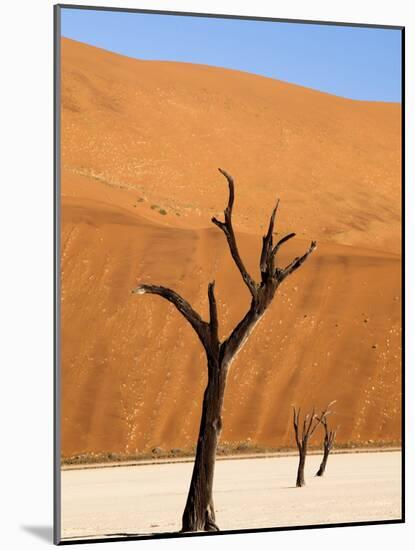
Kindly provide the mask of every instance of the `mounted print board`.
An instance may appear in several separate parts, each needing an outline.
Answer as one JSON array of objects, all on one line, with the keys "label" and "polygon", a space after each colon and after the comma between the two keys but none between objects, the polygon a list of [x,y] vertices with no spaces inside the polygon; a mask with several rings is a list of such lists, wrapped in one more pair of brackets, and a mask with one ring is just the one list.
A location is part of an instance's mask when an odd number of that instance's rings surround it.
[{"label": "mounted print board", "polygon": [[404,28],[398,27],[62,5],[55,7],[55,543],[142,539],[347,525],[402,522],[404,506],[402,436],[403,373],[402,368],[403,42]]}]

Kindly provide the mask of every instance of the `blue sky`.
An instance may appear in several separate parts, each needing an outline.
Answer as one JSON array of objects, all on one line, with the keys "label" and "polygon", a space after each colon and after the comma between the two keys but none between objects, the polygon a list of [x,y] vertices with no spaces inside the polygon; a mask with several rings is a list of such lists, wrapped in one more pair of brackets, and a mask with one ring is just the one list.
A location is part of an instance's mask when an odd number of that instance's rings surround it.
[{"label": "blue sky", "polygon": [[401,34],[400,30],[308,24],[149,14],[62,8],[61,31],[63,36],[136,58],[190,62],[236,69],[266,76],[354,99],[400,102],[401,98]]}]

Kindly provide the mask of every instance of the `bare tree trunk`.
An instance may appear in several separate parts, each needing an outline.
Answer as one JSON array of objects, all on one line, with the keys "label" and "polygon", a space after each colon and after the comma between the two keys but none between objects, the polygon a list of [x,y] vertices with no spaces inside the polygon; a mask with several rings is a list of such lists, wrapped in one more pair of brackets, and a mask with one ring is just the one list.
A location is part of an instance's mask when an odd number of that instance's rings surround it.
[{"label": "bare tree trunk", "polygon": [[[336,436],[337,430],[330,429],[328,422],[327,417],[322,418],[322,423],[325,431],[324,444],[324,451],[323,458],[318,471],[315,475],[320,477],[323,476],[326,468],[328,457],[332,449],[334,442]],[[333,401],[329,406],[334,403]]]},{"label": "bare tree trunk", "polygon": [[320,476],[319,477],[323,476],[325,471],[328,458],[329,454],[329,449],[325,448],[323,458],[318,471],[317,470],[316,476]]},{"label": "bare tree trunk", "polygon": [[305,462],[307,450],[307,448],[299,450],[299,462],[298,466],[296,483],[296,487],[301,487],[305,486],[304,470],[305,466]]},{"label": "bare tree trunk", "polygon": [[189,531],[212,531],[219,530],[216,524],[212,492],[214,471],[217,447],[222,427],[221,415],[227,374],[227,367],[215,361],[210,361],[208,381],[204,394],[201,421],[194,465],[188,496],[182,519],[182,532]]}]

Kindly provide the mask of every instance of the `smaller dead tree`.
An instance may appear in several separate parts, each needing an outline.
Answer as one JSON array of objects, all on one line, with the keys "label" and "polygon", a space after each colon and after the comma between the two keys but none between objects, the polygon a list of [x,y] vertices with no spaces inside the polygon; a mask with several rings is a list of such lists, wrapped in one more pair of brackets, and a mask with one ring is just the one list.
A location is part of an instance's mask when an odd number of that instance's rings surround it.
[{"label": "smaller dead tree", "polygon": [[328,407],[319,415],[315,414],[315,409],[313,408],[312,414],[307,414],[303,420],[302,425],[300,425],[300,407],[297,411],[293,405],[293,422],[296,441],[299,452],[299,460],[296,483],[296,487],[302,487],[305,485],[304,472],[305,463],[309,442],[316,429],[328,413]]},{"label": "smaller dead tree", "polygon": [[326,468],[328,457],[333,446],[337,430],[330,429],[326,415],[321,421],[325,431],[325,435],[323,444],[324,446],[324,452],[322,461],[316,475],[320,477],[323,476]]}]

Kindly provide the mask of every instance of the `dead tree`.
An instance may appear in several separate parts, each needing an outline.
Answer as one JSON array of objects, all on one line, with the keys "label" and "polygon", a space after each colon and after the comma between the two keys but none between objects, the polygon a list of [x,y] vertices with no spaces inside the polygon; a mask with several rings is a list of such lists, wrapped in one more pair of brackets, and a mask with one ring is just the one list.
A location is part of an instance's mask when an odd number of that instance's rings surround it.
[{"label": "dead tree", "polygon": [[323,476],[326,468],[328,457],[333,446],[336,434],[336,430],[333,430],[329,428],[327,417],[324,417],[321,422],[324,428],[325,434],[323,445],[324,446],[323,457],[322,461],[316,475],[320,477]]},{"label": "dead tree", "polygon": [[270,304],[280,283],[300,267],[317,246],[313,240],[308,250],[301,256],[296,258],[284,268],[276,267],[276,255],[281,246],[296,234],[291,233],[283,237],[274,245],[273,240],[274,224],[279,200],[271,213],[267,234],[263,237],[262,250],[259,263],[261,282],[256,282],[248,272],[240,256],[232,223],[232,214],[234,202],[234,182],[232,177],[223,170],[218,169],[227,181],[229,189],[228,203],[224,213],[224,221],[220,221],[214,217],[211,221],[225,234],[231,255],[250,294],[251,298],[249,309],[229,335],[221,341],[218,329],[218,319],[214,281],[208,284],[209,321],[203,320],[187,301],[174,291],[166,287],[142,284],[132,291],[137,294],[156,294],[171,302],[192,326],[204,348],[207,360],[208,381],[203,397],[202,412],[194,466],[188,495],[182,519],[182,532],[195,531],[215,531],[219,529],[216,523],[212,491],[217,446],[222,427],[221,413],[228,370],[233,360],[242,347]]},{"label": "dead tree", "polygon": [[302,487],[305,485],[304,472],[305,463],[309,442],[318,425],[321,423],[328,413],[328,407],[323,411],[320,416],[316,415],[313,407],[312,415],[308,414],[303,419],[302,427],[300,425],[300,408],[297,410],[293,405],[293,422],[296,441],[299,453],[299,460],[296,483],[296,487]]}]

